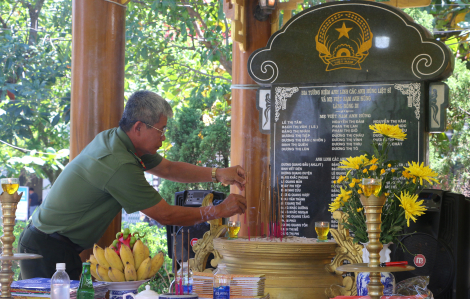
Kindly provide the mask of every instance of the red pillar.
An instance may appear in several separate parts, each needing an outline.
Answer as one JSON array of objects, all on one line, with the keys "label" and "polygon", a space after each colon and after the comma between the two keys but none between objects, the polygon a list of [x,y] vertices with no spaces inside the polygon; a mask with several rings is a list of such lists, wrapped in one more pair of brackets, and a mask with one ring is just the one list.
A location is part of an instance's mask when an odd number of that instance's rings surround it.
[{"label": "red pillar", "polygon": [[[87,144],[101,131],[117,126],[124,107],[124,66],[125,44],[125,7],[108,1],[100,0],[73,0],[72,46],[72,85],[71,108],[70,159],[76,157]],[[99,242],[99,246],[109,246],[115,238],[115,233],[121,230],[121,212],[113,221]],[[87,250],[81,254],[82,260],[87,259],[93,251]]]},{"label": "red pillar", "polygon": [[[258,234],[259,223],[257,223],[258,206],[261,184],[261,179],[264,171],[265,180],[268,175],[267,171],[269,163],[269,135],[263,135],[259,130],[259,113],[256,107],[256,89],[246,89],[232,88],[232,95],[231,147],[231,161],[232,165],[242,165],[249,174],[247,185],[246,195],[249,205],[250,210],[249,223],[244,224],[244,215],[240,215],[241,227],[239,236],[248,236],[248,224],[250,228],[250,235],[254,236]],[[254,10],[259,0],[246,0],[245,6],[246,36],[246,51],[242,52],[237,42],[233,42],[232,85],[251,85],[255,83],[248,74],[247,69],[247,62],[250,54],[261,47],[265,47],[271,34],[271,26],[269,20],[263,22],[257,21],[254,17]],[[231,186],[231,193],[240,193],[237,187]]]}]

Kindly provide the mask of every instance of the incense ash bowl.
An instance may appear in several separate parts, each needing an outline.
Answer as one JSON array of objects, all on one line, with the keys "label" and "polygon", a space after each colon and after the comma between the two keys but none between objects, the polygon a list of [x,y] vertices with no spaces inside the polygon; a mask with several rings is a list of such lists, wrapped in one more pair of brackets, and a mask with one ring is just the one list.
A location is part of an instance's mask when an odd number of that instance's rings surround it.
[{"label": "incense ash bowl", "polygon": [[332,274],[326,271],[325,267],[336,254],[337,243],[332,239],[325,242],[319,242],[315,239],[292,237],[285,237],[280,243],[280,239],[253,238],[249,241],[244,238],[229,241],[225,238],[217,238],[213,240],[214,248],[219,251],[223,258],[220,262],[226,264],[228,272],[232,274],[266,274],[266,284],[265,293],[269,293],[271,299],[328,299],[324,290],[335,284],[342,284],[342,276]]}]

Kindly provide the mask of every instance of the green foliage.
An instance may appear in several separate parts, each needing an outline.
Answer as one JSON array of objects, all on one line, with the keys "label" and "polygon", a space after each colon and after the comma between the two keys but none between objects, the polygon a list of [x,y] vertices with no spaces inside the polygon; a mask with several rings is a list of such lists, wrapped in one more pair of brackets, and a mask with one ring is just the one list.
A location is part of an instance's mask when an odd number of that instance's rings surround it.
[{"label": "green foliage", "polygon": [[[0,132],[0,140],[5,141],[0,147],[0,158],[9,176],[17,176],[21,168],[53,182],[68,161],[68,153],[60,150],[69,148],[70,90],[71,34],[71,0],[59,1],[47,1],[37,0],[25,1],[5,0],[0,3]],[[230,99],[231,69],[231,56],[230,23],[225,17],[222,7],[222,1],[189,1],[177,4],[173,1],[131,1],[126,12],[126,43],[125,88],[127,96],[138,89],[153,89],[171,101],[172,106],[180,109],[186,106],[189,98],[199,97],[202,103],[198,108],[203,115],[210,115],[213,102],[217,100],[225,106]],[[172,141],[170,137],[164,144],[164,149],[171,147]],[[30,25],[35,23],[39,25],[29,30]],[[203,134],[210,134],[209,129]]]},{"label": "green foliage", "polygon": [[[169,121],[167,135],[172,142],[172,146],[166,154],[166,158],[172,161],[181,161],[201,166],[212,167],[229,167],[229,161],[230,138],[229,117],[225,112],[227,108],[222,105],[217,101],[214,103],[204,103],[204,98],[193,97],[188,99],[188,105],[176,110],[175,117]],[[187,190],[214,190],[226,193],[229,193],[229,188],[220,184],[206,183],[198,183],[186,184],[163,180],[160,189],[160,193],[167,201],[172,202],[174,197],[175,192]],[[208,113],[202,112],[207,105],[214,108]]]},{"label": "green foliage", "polygon": [[159,271],[151,280],[146,283],[142,284],[138,289],[138,292],[142,292],[145,288],[146,285],[150,285],[150,289],[160,294],[166,293],[170,292],[169,287],[171,283],[174,279],[174,274],[167,271],[167,270],[162,267]]},{"label": "green foliage", "polygon": [[[17,176],[22,169],[54,182],[61,170],[68,161],[70,105],[70,91],[71,37],[71,2],[47,2],[47,7],[43,7],[43,1],[38,0],[30,3],[6,0],[0,6],[3,27],[0,31],[0,137],[1,142],[0,157],[8,176]],[[36,19],[38,27],[28,30],[31,23],[35,24]],[[33,6],[40,12],[39,18],[34,12]]]},{"label": "green foliage", "polygon": [[432,134],[430,140],[430,165],[440,174],[439,179],[442,181],[441,186],[442,189],[464,194],[470,197],[470,153],[468,146],[470,139],[469,121],[470,115],[470,104],[468,100],[470,97],[470,71],[462,61],[456,60],[454,72],[452,76],[446,80],[450,90],[450,105],[447,111],[447,133]]},{"label": "green foliage", "polygon": [[203,3],[199,1],[183,1],[180,5],[173,1],[130,2],[128,6],[126,21],[127,42],[126,49],[126,88],[131,90],[151,88],[159,91],[165,98],[175,101],[174,106],[178,105],[181,100],[191,95],[195,89],[202,90],[218,89],[219,85],[229,85],[231,81],[231,55],[232,47],[229,41],[230,26],[222,11],[222,1],[211,0]]},{"label": "green foliage", "polygon": [[470,48],[468,39],[470,30],[470,13],[469,15],[470,9],[466,1],[444,0],[432,0],[431,5],[420,9],[426,11],[433,16],[433,25],[435,37],[446,43],[453,51],[456,55],[456,57],[464,61],[468,61]]},{"label": "green foliage", "polygon": [[420,8],[406,8],[402,10],[409,15],[417,24],[419,24],[425,28],[430,32],[432,33],[433,31],[433,23],[434,19],[433,16],[426,11]]},{"label": "green foliage", "polygon": [[470,105],[468,100],[470,96],[470,72],[466,63],[468,50],[468,23],[459,22],[469,10],[462,2],[448,1],[439,2],[424,8],[405,9],[404,11],[412,16],[415,22],[429,29],[431,17],[433,22],[432,26],[439,31],[434,30],[435,37],[443,41],[452,49],[456,56],[455,65],[453,75],[445,81],[450,87],[450,105],[447,111],[446,133],[431,134],[430,138],[429,155],[430,166],[438,173],[441,184],[438,188],[470,196],[470,166],[470,153],[467,146],[470,135],[468,124],[470,113]]}]

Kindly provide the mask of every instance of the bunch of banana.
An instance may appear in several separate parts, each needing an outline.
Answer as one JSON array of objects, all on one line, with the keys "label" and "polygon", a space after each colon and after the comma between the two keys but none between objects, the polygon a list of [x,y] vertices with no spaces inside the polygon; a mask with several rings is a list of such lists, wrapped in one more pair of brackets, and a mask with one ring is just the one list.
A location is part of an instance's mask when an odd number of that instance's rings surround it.
[{"label": "bunch of banana", "polygon": [[120,248],[119,254],[109,247],[103,248],[94,243],[93,253],[88,261],[91,263],[91,274],[96,280],[103,281],[114,282],[135,281],[144,280],[153,277],[159,270],[163,264],[165,255],[161,252],[157,253],[153,258],[150,256],[148,248],[140,239],[136,241],[132,251],[127,245],[122,244]]}]

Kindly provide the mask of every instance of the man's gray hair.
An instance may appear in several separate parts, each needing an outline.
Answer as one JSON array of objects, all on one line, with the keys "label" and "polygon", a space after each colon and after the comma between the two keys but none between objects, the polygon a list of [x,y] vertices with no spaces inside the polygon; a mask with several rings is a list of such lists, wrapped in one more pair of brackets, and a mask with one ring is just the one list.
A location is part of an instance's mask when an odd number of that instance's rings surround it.
[{"label": "man's gray hair", "polygon": [[153,125],[160,121],[160,117],[164,116],[169,119],[174,115],[171,107],[165,99],[153,92],[143,90],[145,91],[137,91],[130,96],[126,105],[121,119],[118,126],[127,133],[138,120],[148,125]]}]

